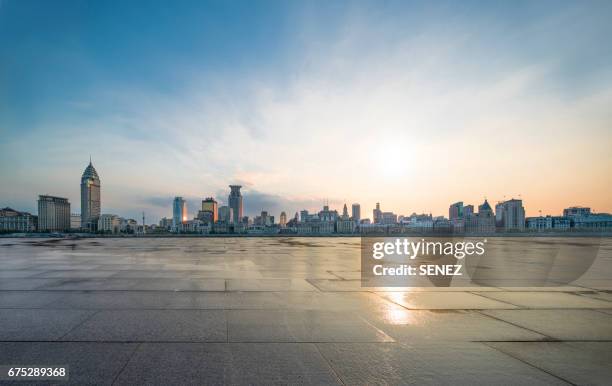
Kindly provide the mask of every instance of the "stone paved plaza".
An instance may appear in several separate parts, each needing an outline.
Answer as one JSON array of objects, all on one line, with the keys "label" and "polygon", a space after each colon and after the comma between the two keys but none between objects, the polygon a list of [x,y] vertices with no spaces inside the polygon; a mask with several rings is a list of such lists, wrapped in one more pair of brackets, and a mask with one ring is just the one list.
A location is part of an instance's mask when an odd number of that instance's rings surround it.
[{"label": "stone paved plaza", "polygon": [[519,384],[611,384],[612,375],[612,243],[604,243],[589,273],[568,286],[539,288],[466,287],[430,288],[365,288],[361,286],[359,238],[222,238],[10,239],[0,239],[0,365],[68,365],[71,384],[160,384]]}]

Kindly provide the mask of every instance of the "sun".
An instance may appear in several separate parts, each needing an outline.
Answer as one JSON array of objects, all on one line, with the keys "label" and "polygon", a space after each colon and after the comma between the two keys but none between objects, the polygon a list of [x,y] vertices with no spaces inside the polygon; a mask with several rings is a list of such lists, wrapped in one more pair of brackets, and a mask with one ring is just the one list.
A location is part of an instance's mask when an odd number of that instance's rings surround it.
[{"label": "sun", "polygon": [[377,166],[377,173],[381,176],[388,179],[402,178],[407,173],[412,157],[410,149],[406,147],[402,147],[400,144],[394,143],[388,143],[379,146],[376,152],[376,158],[375,162]]}]

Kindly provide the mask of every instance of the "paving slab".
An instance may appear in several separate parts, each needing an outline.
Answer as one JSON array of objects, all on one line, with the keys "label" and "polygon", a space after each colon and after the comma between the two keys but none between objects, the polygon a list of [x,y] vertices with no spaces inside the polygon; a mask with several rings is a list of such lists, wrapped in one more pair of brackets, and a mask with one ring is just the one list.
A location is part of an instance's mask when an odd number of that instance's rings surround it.
[{"label": "paving slab", "polygon": [[399,309],[390,309],[385,312],[371,312],[362,314],[367,320],[397,341],[409,343],[418,342],[486,341],[540,341],[548,338],[544,335],[492,318],[475,311],[453,310],[409,310],[401,308]]},{"label": "paving slab", "polygon": [[431,344],[423,345],[395,343],[378,344],[364,343],[318,343],[321,352],[344,383],[348,385],[490,385],[498,384],[505,385],[567,385],[566,382],[511,357],[481,343],[452,343],[446,342],[435,345]]},{"label": "paving slab", "polygon": [[404,307],[410,309],[492,309],[513,309],[518,307],[514,305],[494,300],[474,294],[463,292],[377,292],[378,295]]},{"label": "paving slab", "polygon": [[61,339],[65,341],[91,341],[114,342],[156,342],[160,341],[183,342],[227,342],[227,329],[224,311],[214,310],[103,310],[98,312],[89,319]]},{"label": "paving slab", "polygon": [[612,315],[593,310],[492,310],[482,311],[483,313],[537,332],[550,337],[562,340],[608,340],[612,339]]},{"label": "paving slab", "polygon": [[305,280],[303,279],[229,279],[227,282],[227,290],[230,291],[316,291],[318,290]]},{"label": "paving slab", "polygon": [[[57,383],[63,385],[111,385],[114,379],[125,365],[138,344],[99,343],[53,342],[0,342],[0,363],[4,364],[38,366],[46,365],[51,366],[68,366],[69,377],[67,381]],[[15,385],[31,384],[20,381]],[[42,381],[35,384],[50,384]]]},{"label": "paving slab", "polygon": [[576,294],[559,292],[495,292],[491,293],[477,293],[482,296],[516,305],[520,307],[544,309],[547,308],[612,308],[612,302],[607,302],[602,300],[594,299]]},{"label": "paving slab", "polygon": [[63,293],[43,291],[0,291],[0,308],[40,308],[48,305],[60,299],[63,295]]},{"label": "paving slab", "polygon": [[612,379],[612,342],[491,342],[489,346],[562,378],[574,384],[585,385],[602,385],[609,384]]},{"label": "paving slab", "polygon": [[94,313],[93,311],[71,310],[22,309],[8,309],[4,308],[0,310],[0,341],[52,341],[60,338],[84,321]]},{"label": "paving slab", "polygon": [[225,384],[242,385],[299,384],[334,385],[339,383],[332,370],[313,344],[273,344],[268,343],[234,344],[218,343],[196,344],[174,343],[146,343],[141,345],[117,380],[116,385],[132,385],[137,384],[160,385],[176,384],[187,385],[214,385]]},{"label": "paving slab", "polygon": [[390,337],[355,313],[345,312],[305,311],[250,310],[249,310],[227,310],[229,342],[381,342],[394,341]]}]

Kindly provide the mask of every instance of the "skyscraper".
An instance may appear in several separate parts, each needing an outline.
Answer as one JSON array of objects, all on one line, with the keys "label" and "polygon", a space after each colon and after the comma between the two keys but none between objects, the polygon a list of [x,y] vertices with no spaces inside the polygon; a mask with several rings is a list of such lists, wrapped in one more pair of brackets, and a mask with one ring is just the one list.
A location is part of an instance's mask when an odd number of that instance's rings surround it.
[{"label": "skyscraper", "polygon": [[58,197],[46,195],[40,195],[38,202],[38,229],[42,231],[66,231],[70,229],[70,204],[67,198]]},{"label": "skyscraper", "polygon": [[287,223],[287,216],[285,212],[283,210],[280,215],[280,217],[279,224],[281,228],[285,228]]},{"label": "skyscraper", "polygon": [[380,203],[376,203],[376,207],[373,211],[373,221],[375,224],[379,224],[382,223],[382,212],[380,208]]},{"label": "skyscraper", "polygon": [[212,197],[208,197],[202,201],[202,209],[198,214],[198,218],[203,221],[210,224],[214,224],[218,219],[218,204],[216,200]]},{"label": "skyscraper", "polygon": [[175,231],[179,231],[181,226],[187,219],[187,208],[186,201],[181,197],[175,197],[173,204],[173,228]]},{"label": "skyscraper", "polygon": [[101,183],[96,170],[90,160],[89,164],[84,171],[81,178],[81,227],[90,230],[95,230],[98,218],[101,212]]},{"label": "skyscraper", "polygon": [[241,187],[240,185],[229,185],[231,190],[228,199],[228,206],[232,209],[233,213],[233,223],[238,225],[243,216],[243,207],[242,196],[240,191]]},{"label": "skyscraper", "polygon": [[360,208],[360,204],[356,203],[352,204],[352,218],[354,222],[359,223],[360,219],[361,221]]}]

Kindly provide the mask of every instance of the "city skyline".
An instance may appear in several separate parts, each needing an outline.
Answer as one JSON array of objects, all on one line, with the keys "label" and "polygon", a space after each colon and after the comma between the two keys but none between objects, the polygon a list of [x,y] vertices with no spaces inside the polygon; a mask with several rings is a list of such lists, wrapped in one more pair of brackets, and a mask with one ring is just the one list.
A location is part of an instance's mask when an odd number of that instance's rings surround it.
[{"label": "city skyline", "polygon": [[245,214],[252,216],[263,209],[275,214],[318,209],[324,201],[337,208],[357,202],[368,215],[377,201],[396,212],[446,214],[451,201],[476,203],[522,197],[528,216],[559,213],[569,205],[589,206],[600,212],[612,212],[612,135],[609,108],[612,103],[612,59],[604,38],[612,33],[608,18],[612,5],[607,2],[578,3],[550,2],[507,4],[387,2],[383,8],[376,3],[276,3],[272,6],[245,3],[183,3],[167,10],[154,3],[147,11],[135,4],[93,4],[3,1],[0,5],[0,49],[10,54],[0,58],[0,176],[0,197],[3,205],[34,212],[39,193],[67,197],[74,206],[81,200],[73,182],[82,172],[82,163],[90,154],[103,178],[103,211],[139,219],[143,210],[151,220],[172,216],[168,204],[176,195],[186,198],[191,217],[199,200],[210,195],[225,203],[227,184],[243,185]]}]

